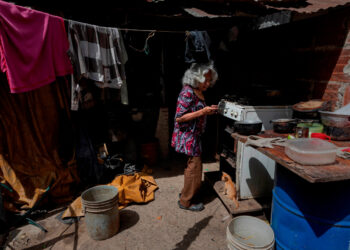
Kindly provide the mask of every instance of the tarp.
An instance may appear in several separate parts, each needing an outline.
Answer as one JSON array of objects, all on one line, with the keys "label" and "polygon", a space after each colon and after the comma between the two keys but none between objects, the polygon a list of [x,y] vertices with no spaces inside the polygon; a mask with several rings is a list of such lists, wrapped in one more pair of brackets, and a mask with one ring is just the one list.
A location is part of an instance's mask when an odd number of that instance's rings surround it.
[{"label": "tarp", "polygon": [[[146,203],[150,201],[154,200],[154,192],[158,187],[153,177],[143,172],[139,173],[136,173],[132,175],[121,175],[116,177],[109,185],[113,186],[118,188],[118,204],[120,210],[125,207],[129,204],[134,202],[137,203]],[[70,204],[64,213],[62,218],[84,216],[82,205],[81,197],[79,196],[74,202]]]},{"label": "tarp", "polygon": [[5,208],[14,211],[19,209],[30,208],[34,205],[48,186],[50,186],[49,199],[55,203],[67,202],[72,199],[71,192],[71,185],[77,182],[76,165],[74,158],[72,127],[70,120],[69,101],[69,88],[68,81],[64,78],[59,78],[53,83],[29,92],[17,94],[10,94],[5,74],[0,74],[0,182],[12,188],[13,192],[0,188],[3,194]]}]

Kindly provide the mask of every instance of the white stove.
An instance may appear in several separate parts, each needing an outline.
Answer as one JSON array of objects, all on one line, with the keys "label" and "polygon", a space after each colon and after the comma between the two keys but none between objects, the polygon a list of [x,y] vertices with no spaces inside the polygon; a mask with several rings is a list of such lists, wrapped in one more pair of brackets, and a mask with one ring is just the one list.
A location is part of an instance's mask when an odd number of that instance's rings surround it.
[{"label": "white stove", "polygon": [[222,116],[226,117],[235,121],[254,120],[259,120],[263,122],[263,126],[262,130],[267,130],[273,128],[272,123],[269,122],[274,119],[285,118],[292,118],[293,111],[291,106],[251,106],[238,104],[237,102],[227,101],[229,100],[222,99],[219,103],[218,107],[218,111]]},{"label": "white stove", "polygon": [[[231,170],[235,173],[232,177],[235,177],[238,199],[241,200],[266,196],[271,195],[273,184],[275,168],[276,163],[253,147],[245,145],[245,143],[241,141],[237,141],[235,153],[234,148],[235,144],[231,135],[232,131],[227,131],[227,133],[223,133],[222,143],[224,149],[231,151],[229,156],[222,158],[220,169],[223,171],[231,166],[226,164],[227,159],[234,163]],[[292,118],[293,111],[291,106],[252,106],[244,105],[224,99],[219,102],[218,112],[224,117],[229,118],[222,121],[231,125],[231,121],[258,120],[262,121],[263,125],[262,130],[268,130],[273,128],[271,120],[282,118]]]}]

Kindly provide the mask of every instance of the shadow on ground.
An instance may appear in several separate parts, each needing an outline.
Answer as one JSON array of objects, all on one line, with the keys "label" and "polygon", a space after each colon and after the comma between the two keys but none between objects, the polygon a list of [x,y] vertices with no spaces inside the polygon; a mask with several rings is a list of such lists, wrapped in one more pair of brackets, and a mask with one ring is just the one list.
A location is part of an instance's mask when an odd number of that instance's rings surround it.
[{"label": "shadow on ground", "polygon": [[183,237],[182,241],[181,241],[176,244],[176,248],[173,250],[177,250],[188,249],[192,242],[198,237],[200,233],[209,223],[209,222],[213,217],[214,216],[209,216],[204,218],[198,222],[192,227],[188,229],[186,234]]},{"label": "shadow on ground", "polygon": [[139,216],[137,212],[131,210],[125,209],[121,210],[120,211],[120,228],[119,232],[121,232],[132,227],[133,226],[139,221]]}]

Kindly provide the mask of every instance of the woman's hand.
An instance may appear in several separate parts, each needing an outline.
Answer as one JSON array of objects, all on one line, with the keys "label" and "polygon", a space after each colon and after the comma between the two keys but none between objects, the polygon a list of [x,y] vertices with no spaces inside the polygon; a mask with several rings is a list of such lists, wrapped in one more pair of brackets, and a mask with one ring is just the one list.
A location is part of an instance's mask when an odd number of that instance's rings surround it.
[{"label": "woman's hand", "polygon": [[210,105],[212,106],[207,106],[202,109],[203,115],[211,115],[216,114],[218,110],[218,106],[216,105]]},{"label": "woman's hand", "polygon": [[183,117],[176,118],[176,122],[180,123],[189,121],[195,119],[204,115],[211,115],[216,114],[218,110],[218,106],[216,105],[210,105],[212,106],[207,106],[202,109],[199,110],[194,112],[188,113],[182,116]]}]

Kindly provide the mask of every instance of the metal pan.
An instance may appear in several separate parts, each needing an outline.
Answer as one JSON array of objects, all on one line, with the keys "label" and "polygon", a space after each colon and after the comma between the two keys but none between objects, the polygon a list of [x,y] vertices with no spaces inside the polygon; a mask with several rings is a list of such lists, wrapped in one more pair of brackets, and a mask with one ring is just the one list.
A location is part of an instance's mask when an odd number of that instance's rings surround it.
[{"label": "metal pan", "polygon": [[253,121],[250,120],[246,121],[238,121],[234,123],[234,131],[240,134],[245,135],[254,135],[259,133],[260,131],[261,133],[262,126],[262,122],[260,121]]}]

